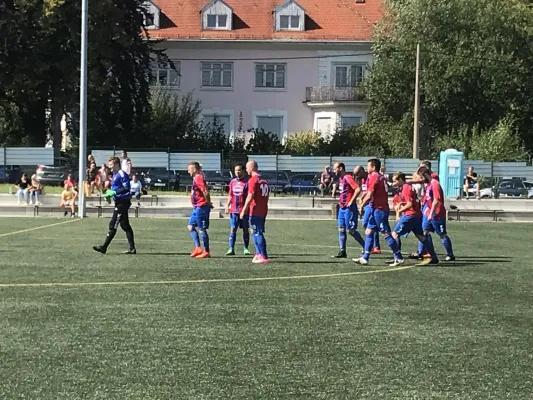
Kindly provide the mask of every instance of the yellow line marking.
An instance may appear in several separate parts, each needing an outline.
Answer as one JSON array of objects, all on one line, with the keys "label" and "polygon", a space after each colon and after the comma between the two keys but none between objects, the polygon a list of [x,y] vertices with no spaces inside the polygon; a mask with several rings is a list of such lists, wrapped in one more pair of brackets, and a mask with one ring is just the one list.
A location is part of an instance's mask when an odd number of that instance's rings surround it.
[{"label": "yellow line marking", "polygon": [[51,227],[70,223],[75,222],[80,220],[78,219],[72,219],[74,220],[65,221],[57,223],[50,224],[22,230],[11,232],[0,234],[0,237],[12,236],[17,234],[29,232],[37,230]]},{"label": "yellow line marking", "polygon": [[403,270],[411,269],[416,267],[416,265],[410,265],[401,267],[378,270],[361,271],[342,273],[327,274],[307,275],[284,276],[274,277],[238,278],[205,279],[195,280],[165,281],[140,281],[94,282],[63,282],[41,283],[14,283],[0,284],[0,288],[17,287],[53,287],[100,286],[114,286],[137,285],[161,285],[184,284],[218,283],[229,282],[246,282],[305,279],[338,277],[345,276],[372,274],[392,272]]}]

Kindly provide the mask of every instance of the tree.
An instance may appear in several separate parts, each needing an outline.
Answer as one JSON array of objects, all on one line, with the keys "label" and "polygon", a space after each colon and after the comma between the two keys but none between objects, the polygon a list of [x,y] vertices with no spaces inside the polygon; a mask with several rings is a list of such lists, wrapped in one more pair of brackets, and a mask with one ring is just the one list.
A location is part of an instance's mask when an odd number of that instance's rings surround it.
[{"label": "tree", "polygon": [[308,132],[302,132],[290,135],[285,147],[285,151],[287,154],[298,155],[317,155],[322,154],[325,150],[325,141],[319,132],[310,131]]},{"label": "tree", "polygon": [[375,59],[371,75],[365,84],[365,93],[371,104],[370,119],[372,123],[388,120],[400,125],[406,120],[412,120],[414,96],[415,58],[416,43],[421,43],[422,53],[422,71],[421,78],[422,108],[421,115],[422,131],[426,134],[422,141],[426,147],[423,152],[428,153],[435,144],[435,139],[464,125],[472,127],[478,124],[481,129],[491,128],[507,115],[512,116],[516,122],[517,131],[527,142],[528,148],[533,148],[533,139],[530,128],[533,118],[533,83],[530,75],[533,67],[533,44],[532,40],[533,10],[526,0],[511,0],[503,7],[496,0],[451,0],[444,2],[437,0],[389,0],[385,6],[385,13],[375,32],[375,43],[373,48]]},{"label": "tree", "polygon": [[248,152],[256,154],[278,154],[283,152],[283,146],[280,141],[278,136],[270,132],[266,132],[262,129],[258,130],[253,129],[249,131],[253,134],[246,148]]}]

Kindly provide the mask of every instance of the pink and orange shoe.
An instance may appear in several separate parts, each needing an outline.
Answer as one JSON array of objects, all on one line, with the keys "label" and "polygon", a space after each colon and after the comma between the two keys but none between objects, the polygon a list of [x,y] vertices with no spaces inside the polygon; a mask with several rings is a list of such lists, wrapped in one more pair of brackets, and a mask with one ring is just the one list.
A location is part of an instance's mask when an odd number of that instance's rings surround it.
[{"label": "pink and orange shoe", "polygon": [[257,264],[264,264],[269,263],[269,259],[267,259],[263,258],[261,254],[257,254],[252,261],[252,263]]},{"label": "pink and orange shoe", "polygon": [[371,252],[371,254],[382,254],[382,250],[378,248],[373,248]]},{"label": "pink and orange shoe", "polygon": [[204,251],[203,251],[194,258],[197,258],[198,259],[211,258],[210,252]]},{"label": "pink and orange shoe", "polygon": [[190,257],[194,257],[193,258],[198,256],[199,255],[203,253],[203,251],[201,247],[196,247],[190,255]]}]

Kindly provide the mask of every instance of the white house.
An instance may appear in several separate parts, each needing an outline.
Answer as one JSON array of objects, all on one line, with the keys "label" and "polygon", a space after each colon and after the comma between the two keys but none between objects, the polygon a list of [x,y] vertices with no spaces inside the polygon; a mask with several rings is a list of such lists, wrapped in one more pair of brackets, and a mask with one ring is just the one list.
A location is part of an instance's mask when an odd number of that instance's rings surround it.
[{"label": "white house", "polygon": [[174,0],[155,0],[148,4],[150,12],[146,20],[151,40],[163,40],[159,44],[173,61],[178,71],[153,66],[153,77],[158,84],[185,93],[193,91],[202,103],[202,117],[210,122],[216,114],[229,134],[234,134],[238,129],[240,114],[243,119],[243,130],[253,127],[276,133],[283,139],[290,133],[314,129],[326,134],[335,129],[336,124],[347,125],[358,124],[366,120],[367,105],[359,96],[357,86],[368,72],[372,61],[371,48],[371,30],[381,14],[380,0],[224,0],[189,0],[181,2]]}]

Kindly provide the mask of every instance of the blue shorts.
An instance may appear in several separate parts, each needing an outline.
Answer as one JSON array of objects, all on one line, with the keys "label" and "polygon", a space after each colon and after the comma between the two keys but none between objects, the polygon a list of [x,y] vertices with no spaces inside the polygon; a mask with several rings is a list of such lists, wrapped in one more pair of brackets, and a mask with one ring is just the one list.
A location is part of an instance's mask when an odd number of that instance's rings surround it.
[{"label": "blue shorts", "polygon": [[388,218],[389,218],[389,211],[385,211],[381,210],[373,209],[372,214],[369,220],[367,225],[367,229],[369,229],[383,233],[390,233],[391,231]]},{"label": "blue shorts", "polygon": [[363,222],[363,227],[366,229],[368,225],[368,223],[372,215],[372,207],[368,205],[364,207],[363,214],[363,219],[362,224]]},{"label": "blue shorts", "polygon": [[189,219],[188,225],[199,228],[200,230],[204,230],[209,228],[209,220],[211,208],[208,206],[201,207],[194,207],[193,211]]},{"label": "blue shorts", "polygon": [[356,205],[353,205],[349,208],[340,208],[338,215],[338,228],[345,229],[349,231],[357,229],[358,217],[358,210]]},{"label": "blue shorts", "polygon": [[405,237],[411,232],[416,235],[423,235],[422,222],[420,217],[411,216],[407,216],[403,215],[397,223],[393,231],[400,236],[404,236]]},{"label": "blue shorts", "polygon": [[242,219],[240,219],[240,214],[236,213],[232,213],[230,216],[230,228],[233,229],[239,229],[237,228],[245,229],[249,229],[249,218],[247,215]]},{"label": "blue shorts", "polygon": [[446,220],[440,220],[432,219],[430,222],[425,214],[422,220],[422,227],[424,231],[434,232],[438,235],[443,235],[447,234],[446,225]]},{"label": "blue shorts", "polygon": [[249,219],[250,228],[252,229],[254,234],[260,234],[265,233],[265,222],[266,218],[261,216],[250,216]]}]

